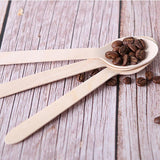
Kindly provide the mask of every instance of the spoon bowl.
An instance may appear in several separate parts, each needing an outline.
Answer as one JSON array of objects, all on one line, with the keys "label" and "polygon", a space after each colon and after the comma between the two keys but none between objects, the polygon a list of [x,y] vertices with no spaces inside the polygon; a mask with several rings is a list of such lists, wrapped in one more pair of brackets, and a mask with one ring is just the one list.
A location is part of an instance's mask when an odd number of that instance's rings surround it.
[{"label": "spoon bowl", "polygon": [[106,66],[115,70],[125,71],[130,70],[132,70],[140,67],[150,62],[151,61],[157,56],[158,52],[158,46],[155,40],[150,37],[144,36],[136,36],[133,38],[142,39],[143,39],[146,45],[146,58],[137,64],[136,65],[120,66],[114,65],[111,60],[106,58],[104,53],[108,52],[106,51],[111,51],[112,49],[112,47],[111,46],[114,41],[118,40],[122,40],[127,37],[125,37],[117,39],[108,44],[105,47],[99,48],[103,51],[101,51],[103,54],[100,59],[104,61],[106,64]]},{"label": "spoon bowl", "polygon": [[140,67],[133,70],[124,71],[119,74],[121,75],[128,75],[135,74],[141,71],[147,67],[152,61]]}]

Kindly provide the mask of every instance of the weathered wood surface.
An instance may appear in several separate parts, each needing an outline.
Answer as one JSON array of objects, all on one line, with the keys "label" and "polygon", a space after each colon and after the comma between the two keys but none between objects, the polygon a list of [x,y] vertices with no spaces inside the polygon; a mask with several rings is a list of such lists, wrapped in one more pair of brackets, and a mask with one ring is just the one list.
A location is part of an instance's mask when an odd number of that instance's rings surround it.
[{"label": "weathered wood surface", "polygon": [[[159,66],[160,56],[158,55],[152,64],[146,69],[136,75],[132,75],[133,82],[131,85],[127,86],[123,84],[120,84],[119,89],[119,98],[118,121],[118,153],[117,157],[120,159],[151,159],[158,160],[160,153],[160,136],[159,134],[160,130],[160,126],[157,126],[153,121],[155,116],[160,113],[160,108],[159,104],[160,96],[160,86],[151,82],[147,87],[137,87],[135,83],[135,77],[145,77],[145,70],[152,70],[155,74],[160,75],[160,70]],[[159,8],[160,6],[160,2],[144,1],[139,2],[134,2],[122,3],[121,25],[121,29],[120,36],[135,35],[144,35],[153,37],[159,44],[160,38],[159,39],[160,26],[160,21],[158,17],[160,14]]]},{"label": "weathered wood surface", "polygon": [[8,1],[0,1],[0,32],[1,34],[2,27],[4,23],[5,19],[5,17],[7,9]]},{"label": "weathered wood surface", "polygon": [[[72,159],[108,159],[106,160],[118,159],[122,160],[127,159],[152,159],[157,160],[160,153],[160,135],[159,137],[160,126],[153,124],[154,116],[160,113],[159,102],[160,86],[151,83],[146,87],[138,88],[135,83],[135,77],[144,76],[144,70],[136,75],[132,75],[133,83],[130,85],[125,85],[121,83],[116,87],[110,87],[102,86],[44,127],[23,142],[15,145],[4,145],[4,138],[7,132],[18,124],[57,99],[76,86],[80,84],[75,77],[69,78],[8,97],[0,99],[0,159],[8,160],[11,159],[20,159],[24,160],[32,159],[36,160],[43,159],[71,160]],[[103,46],[108,42],[120,36],[135,35],[145,35],[152,36],[159,42],[160,14],[159,8],[160,2],[152,1],[137,2],[123,1],[95,1],[66,1],[13,1],[10,6],[1,47],[2,51],[41,49],[89,47],[98,47]],[[71,63],[74,61],[60,62],[18,65],[0,66],[0,81],[1,83],[29,75],[52,68]],[[147,68],[160,75],[159,65],[159,55],[154,62]],[[25,13],[21,16],[17,15],[18,11],[22,8]],[[5,13],[0,8],[0,13]]]}]

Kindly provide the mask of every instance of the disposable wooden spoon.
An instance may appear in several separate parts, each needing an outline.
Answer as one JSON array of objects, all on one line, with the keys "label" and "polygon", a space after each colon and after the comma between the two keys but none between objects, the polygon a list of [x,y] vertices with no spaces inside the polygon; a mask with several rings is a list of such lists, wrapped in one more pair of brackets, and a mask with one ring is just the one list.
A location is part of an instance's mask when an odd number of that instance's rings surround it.
[{"label": "disposable wooden spoon", "polygon": [[14,128],[6,135],[5,139],[5,143],[8,144],[12,144],[17,143],[23,140],[32,134],[39,129],[52,120],[57,116],[63,112],[81,99],[87,95],[101,85],[106,81],[112,77],[118,74],[124,75],[133,74],[138,72],[145,68],[148,64],[145,64],[145,65],[133,70],[127,71],[114,71],[107,68],[103,70],[97,74],[86,81],[85,82],[63,96],[47,107],[46,107],[36,114],[27,120],[18,125],[18,126]]},{"label": "disposable wooden spoon", "polygon": [[[101,48],[86,48],[72,49],[68,49],[48,50],[43,50],[23,51],[5,52],[1,52],[0,57],[0,65],[11,64],[31,63],[38,62],[56,61],[67,60],[86,59],[100,59],[104,61],[108,67],[112,67],[116,69],[117,70],[122,70],[120,69],[126,70],[130,70],[136,67],[134,65],[126,66],[116,66],[112,64],[110,60],[105,57],[106,50],[107,51],[112,50],[111,43],[112,45],[112,42]],[[158,47],[155,41],[155,40],[150,37],[140,36],[135,36],[135,38],[142,39],[144,40],[147,45],[147,49],[146,52],[150,54],[148,54],[146,59],[142,61],[136,66],[137,68],[149,62],[148,60],[157,53]],[[116,39],[117,40],[122,40],[127,37],[122,37],[124,38]]]},{"label": "disposable wooden spoon", "polygon": [[[134,68],[138,68],[143,65],[150,62],[157,55],[158,51],[158,47],[154,40],[145,37],[145,39],[144,39],[147,45],[147,55],[145,60],[136,65],[126,66],[116,66],[112,64],[109,60],[104,59],[104,53],[102,54],[103,58],[96,58],[80,62],[66,66],[61,67],[59,68],[53,69],[43,72],[32,75],[16,80],[2,84],[0,84],[0,98],[14,94],[20,92],[42,85],[53,82],[60,79],[75,75],[79,73],[85,72],[96,68],[104,67],[104,66],[112,68],[114,70],[122,70],[120,71],[130,70]],[[139,38],[143,38],[141,37],[136,37]],[[90,55],[90,53],[87,54]],[[67,69],[67,73],[66,71]]]},{"label": "disposable wooden spoon", "polygon": [[65,78],[76,75],[80,73],[89,71],[97,68],[106,67],[106,65],[103,61],[94,59],[88,59],[90,60],[85,60],[68,65],[67,65],[49,70],[35,74],[22,78],[5,83],[0,84],[0,98],[14,94],[20,92],[33,88],[46,84],[59,80]]}]

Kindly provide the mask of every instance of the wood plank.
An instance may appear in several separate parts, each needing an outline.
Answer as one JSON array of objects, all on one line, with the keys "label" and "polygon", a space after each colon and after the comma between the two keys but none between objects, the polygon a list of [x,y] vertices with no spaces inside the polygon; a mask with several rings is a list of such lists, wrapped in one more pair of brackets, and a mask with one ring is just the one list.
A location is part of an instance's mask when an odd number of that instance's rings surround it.
[{"label": "wood plank", "polygon": [[[117,155],[118,159],[158,159],[158,155],[160,154],[159,145],[160,145],[159,141],[160,137],[159,135],[160,127],[154,124],[153,121],[155,114],[159,113],[158,109],[159,109],[158,103],[159,99],[158,93],[160,89],[160,86],[152,83],[144,87],[138,87],[135,82],[135,78],[140,76],[144,77],[145,70],[135,75],[131,76],[133,83],[129,85],[120,84],[119,93],[119,100],[118,123],[118,153]],[[121,36],[136,35],[142,35],[153,36],[159,42],[159,36],[158,38],[159,30],[158,32],[159,25],[159,21],[157,17],[160,16],[160,12],[157,10],[160,6],[160,2],[144,1],[146,2],[141,1],[137,2],[138,1],[126,2],[122,2],[121,27]],[[147,68],[151,70],[157,74],[159,74],[159,64],[158,66],[159,59],[159,55],[154,62]]]},{"label": "wood plank", "polygon": [[7,9],[8,1],[0,1],[0,34],[1,32],[4,21],[5,16]]},{"label": "wood plank", "polygon": [[[5,22],[4,24],[5,18],[5,16],[8,16],[6,15],[7,9],[8,1],[0,1],[0,45],[2,43],[3,35],[3,33],[1,32],[5,32],[1,30],[3,29],[1,28],[5,27]],[[2,75],[2,70],[0,70],[0,75],[1,75]],[[1,76],[0,76],[0,83],[2,80]]]}]

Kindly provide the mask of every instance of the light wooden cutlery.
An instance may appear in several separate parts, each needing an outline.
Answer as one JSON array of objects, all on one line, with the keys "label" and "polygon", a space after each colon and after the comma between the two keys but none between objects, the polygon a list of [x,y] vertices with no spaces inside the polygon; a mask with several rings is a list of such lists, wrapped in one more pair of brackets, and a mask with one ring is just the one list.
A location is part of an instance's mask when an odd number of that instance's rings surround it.
[{"label": "light wooden cutlery", "polygon": [[[118,70],[130,70],[134,68],[137,68],[147,63],[156,56],[158,47],[153,39],[149,37],[135,37],[144,39],[147,45],[147,51],[146,49],[147,54],[146,59],[141,62],[135,66],[136,65],[124,66],[116,66],[111,63],[111,61],[105,58],[105,52],[106,50],[110,50],[111,46],[110,42],[106,47],[100,48],[98,52],[97,49],[85,49],[56,50],[52,50],[52,55],[51,60],[55,60],[59,56],[59,60],[63,60],[80,59],[83,57],[83,59],[89,58],[90,56],[90,59],[72,64],[68,65],[42,72],[22,78],[15,80],[6,83],[0,84],[0,98],[14,94],[20,92],[33,88],[49,83],[65,78],[84,72],[94,69],[104,67],[109,67]],[[10,59],[14,62],[20,61],[19,59],[20,55],[16,55],[21,53],[25,58],[26,56],[25,62],[30,62],[31,57],[33,57],[32,60],[33,61],[37,62],[37,59],[34,59],[34,56],[40,51],[35,51],[28,53],[28,51],[18,51],[18,53],[16,52],[10,53],[6,53],[6,55],[12,55],[13,53],[14,60],[13,58],[12,60],[10,56],[6,59]],[[2,56],[0,55],[1,56],[0,61],[5,63],[6,62],[4,57],[5,53],[2,53]],[[50,57],[48,51],[43,51],[46,52],[46,57]],[[42,60],[44,55],[42,57],[38,54],[37,58],[41,57]],[[28,58],[28,60],[26,55],[27,54],[31,54]],[[91,50],[93,50],[94,51],[90,53]],[[59,52],[57,56],[57,51]],[[77,52],[73,53],[75,52],[73,51],[79,51]],[[21,62],[24,63],[24,61]],[[121,40],[123,39],[122,37]]]},{"label": "light wooden cutlery", "polygon": [[29,136],[48,123],[60,114],[66,110],[84,97],[97,88],[109,79],[118,74],[123,75],[134,74],[140,71],[145,68],[148,64],[145,65],[137,69],[123,72],[118,71],[114,71],[107,68],[98,73],[77,87],[73,89],[69,92],[57,100],[53,103],[43,109],[36,114],[31,117],[27,120],[23,122],[16,127],[11,130],[6,136],[5,139],[5,143],[8,144],[12,144],[17,143],[23,140]]},{"label": "light wooden cutlery", "polygon": [[[83,61],[72,64],[58,68],[43,72],[33,75],[17,80],[6,83],[0,85],[0,97],[2,97],[16,93],[22,91],[45,84],[64,78],[83,72],[85,72],[97,68],[105,67],[104,69],[86,81],[63,96],[31,117],[14,128],[6,135],[5,142],[8,144],[12,144],[17,143],[23,140],[52,120],[57,116],[77,102],[84,97],[97,88],[105,82],[114,76],[119,75],[123,75],[134,74],[140,71],[150,64],[156,56],[158,52],[158,47],[154,40],[148,37],[135,37],[140,38],[144,40],[147,45],[147,51],[146,59],[142,61],[136,65],[124,66],[116,66],[111,63],[111,61],[105,58],[105,52],[111,49],[111,42],[105,47],[98,49],[87,49],[63,50],[56,50],[55,54],[53,49],[51,53],[46,53],[48,57],[51,56],[50,61],[59,60],[82,59],[88,59]],[[39,53],[40,58],[36,56],[31,60],[30,56],[38,54],[35,50],[36,53],[29,52],[29,58],[25,60],[25,52],[21,52],[22,55],[20,61],[17,57],[20,52],[16,53],[12,53],[14,58],[10,61],[11,53],[7,53],[5,56],[9,58],[4,58],[3,54],[0,59],[5,59],[0,61],[1,64],[10,64],[14,63],[18,64],[22,59],[21,63],[36,62],[48,61],[49,59],[45,59],[43,52],[41,57]]]},{"label": "light wooden cutlery", "polygon": [[29,76],[8,82],[6,83],[0,84],[0,98],[14,94],[20,92],[33,88],[46,84],[59,80],[65,78],[84,72],[92,70],[98,68],[104,67],[106,66],[104,62],[100,60],[88,59],[90,60],[86,60],[71,64],[49,70],[35,74]]}]

